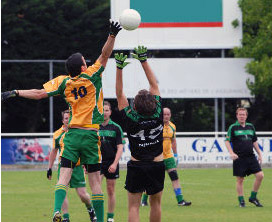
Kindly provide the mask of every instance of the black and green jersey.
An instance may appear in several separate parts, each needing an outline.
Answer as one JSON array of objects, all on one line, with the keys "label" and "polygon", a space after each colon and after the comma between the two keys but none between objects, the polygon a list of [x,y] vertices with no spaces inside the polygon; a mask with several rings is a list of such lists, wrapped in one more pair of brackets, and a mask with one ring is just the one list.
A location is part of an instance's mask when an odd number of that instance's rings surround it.
[{"label": "black and green jersey", "polygon": [[253,143],[257,141],[257,138],[254,126],[250,123],[246,123],[244,127],[240,125],[238,121],[235,121],[237,122],[233,124],[229,127],[227,135],[226,140],[231,142],[232,143],[233,151],[240,157],[244,157],[253,156],[254,154],[253,147]]},{"label": "black and green jersey", "polygon": [[126,143],[125,142],[123,132],[120,126],[116,123],[111,120],[110,120],[108,124],[104,126],[101,123],[100,127],[99,134],[101,141],[101,148],[102,158],[102,162],[109,161],[113,161],[115,158],[117,150],[117,145]]},{"label": "black and green jersey", "polygon": [[139,114],[130,106],[124,108],[121,112],[124,119],[130,146],[131,155],[138,160],[146,161],[150,161],[163,152],[163,114],[161,104],[161,96],[154,96],[157,101],[157,106],[155,112],[152,116],[143,116]]}]

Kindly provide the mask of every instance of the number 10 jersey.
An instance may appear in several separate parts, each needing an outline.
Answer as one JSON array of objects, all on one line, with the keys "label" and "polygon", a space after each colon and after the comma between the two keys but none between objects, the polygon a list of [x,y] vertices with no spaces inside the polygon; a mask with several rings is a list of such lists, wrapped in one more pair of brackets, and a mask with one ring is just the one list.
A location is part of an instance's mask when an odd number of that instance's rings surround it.
[{"label": "number 10 jersey", "polygon": [[103,102],[102,79],[102,73],[105,69],[97,59],[96,63],[88,67],[86,71],[75,77],[65,75],[61,75],[47,82],[43,86],[48,95],[49,96],[62,95],[66,101],[69,107],[70,112],[69,127],[77,126],[82,127],[96,128],[99,129],[99,125],[104,121],[103,112]]}]

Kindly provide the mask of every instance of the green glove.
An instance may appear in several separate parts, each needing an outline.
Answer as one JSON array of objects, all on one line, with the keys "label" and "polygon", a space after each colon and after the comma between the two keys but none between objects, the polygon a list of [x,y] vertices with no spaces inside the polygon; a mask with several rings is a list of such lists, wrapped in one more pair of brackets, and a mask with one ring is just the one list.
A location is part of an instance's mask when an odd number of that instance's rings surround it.
[{"label": "green glove", "polygon": [[117,54],[119,53],[115,53],[114,55],[115,57],[116,65],[118,69],[123,69],[128,63],[129,65],[129,62],[125,62],[126,58],[127,60],[127,55],[123,55],[123,53]]},{"label": "green glove", "polygon": [[138,59],[141,63],[146,61],[147,59],[147,48],[143,46],[138,46],[138,48],[134,48],[135,53],[131,53],[131,55],[134,57],[132,58]]}]

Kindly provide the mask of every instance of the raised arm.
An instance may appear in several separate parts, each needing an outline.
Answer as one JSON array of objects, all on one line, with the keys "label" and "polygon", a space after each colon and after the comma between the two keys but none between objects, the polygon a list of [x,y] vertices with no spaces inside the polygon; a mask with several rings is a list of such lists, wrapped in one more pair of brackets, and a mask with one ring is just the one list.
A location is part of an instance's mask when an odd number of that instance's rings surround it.
[{"label": "raised arm", "polygon": [[119,31],[122,29],[119,23],[118,22],[110,21],[110,30],[109,35],[106,42],[103,47],[102,50],[101,54],[98,59],[101,64],[105,67],[110,56],[112,52],[114,46],[115,40],[115,38]]},{"label": "raised arm", "polygon": [[132,53],[132,56],[140,61],[145,73],[149,83],[150,89],[150,93],[154,95],[160,95],[160,93],[157,80],[154,73],[151,68],[147,61],[147,48],[143,46],[137,46],[139,47],[134,49],[135,53]]},{"label": "raised arm", "polygon": [[3,101],[9,98],[14,97],[21,97],[29,99],[39,100],[40,99],[47,98],[48,96],[45,90],[43,89],[32,89],[30,90],[16,90],[8,91],[1,93],[1,97],[2,101]]},{"label": "raised arm", "polygon": [[124,57],[123,53],[119,54],[117,53],[115,54],[116,66],[116,95],[118,103],[118,109],[121,110],[128,106],[129,104],[127,99],[123,91],[123,68],[129,63],[125,61],[127,57],[126,54]]},{"label": "raised arm", "polygon": [[150,86],[150,93],[154,95],[160,95],[160,93],[158,85],[157,80],[154,73],[151,68],[147,61],[141,63],[144,70]]}]

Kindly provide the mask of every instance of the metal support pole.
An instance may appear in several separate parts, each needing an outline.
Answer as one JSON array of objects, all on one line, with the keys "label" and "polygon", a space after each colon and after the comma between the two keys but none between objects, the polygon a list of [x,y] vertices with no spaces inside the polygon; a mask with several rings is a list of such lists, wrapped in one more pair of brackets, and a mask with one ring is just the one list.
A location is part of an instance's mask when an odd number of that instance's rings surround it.
[{"label": "metal support pole", "polygon": [[214,101],[214,109],[215,123],[215,132],[218,132],[218,98],[215,98]]},{"label": "metal support pole", "polygon": [[[221,117],[221,124],[222,122],[221,127],[221,131],[224,132],[225,132],[225,121],[226,123],[225,118],[225,98],[222,98],[222,102],[221,109],[222,112]],[[225,58],[225,49],[222,49],[221,52],[221,58]]]},{"label": "metal support pole", "polygon": [[[50,129],[50,133],[53,133],[53,128],[54,130],[53,125],[53,97],[50,97],[49,100],[49,117]],[[50,61],[49,64],[49,78],[50,80],[53,79],[53,61]]]},{"label": "metal support pole", "polygon": [[221,118],[222,122],[220,123],[222,123],[222,127],[221,131],[224,132],[225,132],[225,98],[222,98],[221,110],[222,110]]}]

